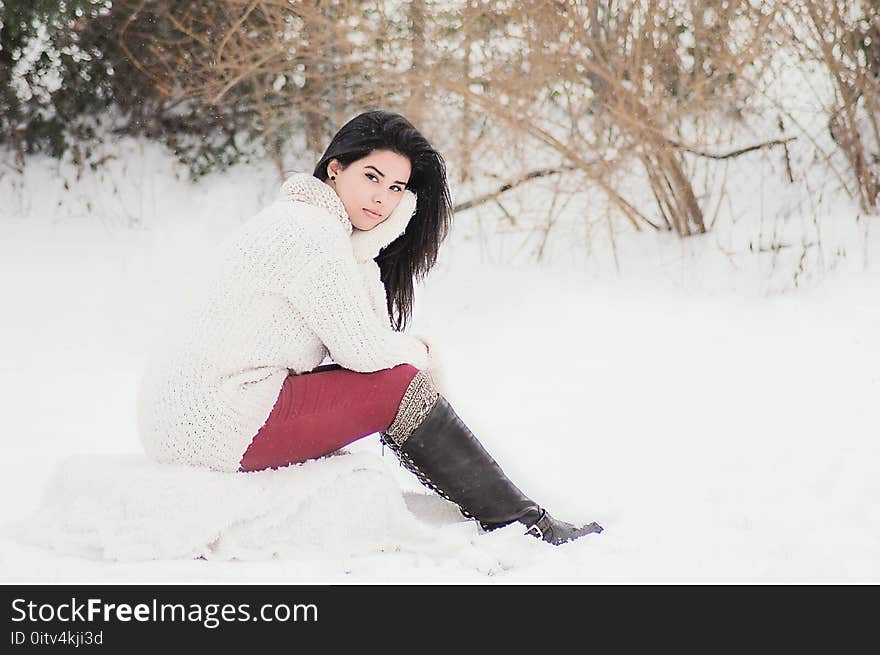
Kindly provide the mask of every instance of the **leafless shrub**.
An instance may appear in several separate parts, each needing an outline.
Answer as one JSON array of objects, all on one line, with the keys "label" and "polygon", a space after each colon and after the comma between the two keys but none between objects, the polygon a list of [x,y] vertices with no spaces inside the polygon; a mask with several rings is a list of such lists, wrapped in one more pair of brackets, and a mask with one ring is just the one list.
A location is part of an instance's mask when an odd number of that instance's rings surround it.
[{"label": "leafless shrub", "polygon": [[[186,4],[169,0],[122,0],[133,17],[141,18],[120,31],[119,40],[141,72],[152,79],[159,92],[202,106],[207,113],[231,104],[254,113],[263,139],[280,165],[280,145],[295,126],[305,129],[307,148],[318,153],[325,144],[327,132],[344,120],[352,107],[401,104],[393,86],[387,83],[390,37],[379,37],[379,24],[387,25],[387,19],[358,0],[327,1],[245,0],[198,0]],[[130,46],[146,42],[150,44],[145,53]]]},{"label": "leafless shrub", "polygon": [[[566,166],[574,166],[606,192],[615,205],[635,225],[665,226],[683,236],[706,231],[703,212],[684,165],[683,152],[705,155],[718,116],[735,116],[737,104],[748,89],[746,79],[761,75],[761,57],[771,46],[765,36],[776,12],[771,4],[742,1],[685,2],[637,0],[591,2],[511,3],[498,13],[496,4],[482,5],[482,14],[472,10],[461,30],[468,32],[466,52],[450,51],[449,59],[462,57],[472,75],[435,75],[430,82],[437,88],[462,97],[468,106],[529,136],[558,154]],[[613,169],[635,160],[642,165],[654,196],[660,221],[651,221],[624,190],[613,187]]]},{"label": "leafless shrub", "polygon": [[[120,43],[149,41],[148,56],[132,57],[162,91],[216,111],[229,104],[250,109],[280,166],[280,144],[296,125],[306,130],[308,148],[317,153],[329,133],[347,117],[372,105],[401,109],[417,124],[451,140],[460,180],[471,177],[476,153],[485,150],[489,124],[542,147],[544,162],[513,176],[513,181],[531,179],[531,173],[575,169],[600,189],[634,226],[674,230],[682,237],[707,231],[702,197],[695,191],[686,158],[733,157],[750,149],[730,146],[718,123],[737,119],[743,97],[751,90],[774,43],[767,35],[779,4],[757,0],[636,0],[524,2],[463,0],[454,3],[299,0],[201,0],[184,4],[166,0],[124,0],[135,13],[149,12],[152,21],[139,20],[120,33]],[[653,196],[654,212],[629,188],[620,186],[617,170],[640,166]],[[431,112],[437,98],[457,103],[455,116]],[[511,180],[502,180],[499,189],[511,188]]]},{"label": "leafless shrub", "polygon": [[843,152],[852,175],[851,181],[863,211],[876,212],[880,199],[880,9],[876,1],[846,0],[800,0],[786,3],[785,18],[789,27],[791,41],[805,61],[819,63],[828,74],[834,93],[833,103],[826,108],[831,137]]}]

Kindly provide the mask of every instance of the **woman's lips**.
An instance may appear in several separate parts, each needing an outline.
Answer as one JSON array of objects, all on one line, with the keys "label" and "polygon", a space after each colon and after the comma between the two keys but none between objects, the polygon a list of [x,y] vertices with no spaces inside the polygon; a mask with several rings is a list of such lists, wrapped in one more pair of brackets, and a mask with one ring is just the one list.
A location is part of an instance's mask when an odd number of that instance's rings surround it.
[{"label": "woman's lips", "polygon": [[372,218],[381,218],[382,216],[378,213],[373,211],[366,208],[363,208],[364,212],[369,216]]}]

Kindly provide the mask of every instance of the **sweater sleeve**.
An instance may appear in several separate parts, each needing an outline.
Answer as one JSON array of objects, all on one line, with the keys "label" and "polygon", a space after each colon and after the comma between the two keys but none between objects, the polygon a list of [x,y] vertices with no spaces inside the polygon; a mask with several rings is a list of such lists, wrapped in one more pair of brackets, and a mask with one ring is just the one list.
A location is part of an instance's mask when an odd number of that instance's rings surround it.
[{"label": "sweater sleeve", "polygon": [[369,372],[389,368],[407,362],[420,369],[427,367],[427,350],[425,345],[412,335],[394,331],[388,323],[380,320],[361,280],[361,274],[352,254],[344,249],[337,251],[324,247],[311,250],[308,265],[299,270],[295,282],[285,286],[285,293],[295,305],[309,327],[325,345],[334,361],[344,367],[359,372]]},{"label": "sweater sleeve", "polygon": [[386,290],[381,280],[381,276],[380,269],[374,260],[368,260],[365,262],[357,264],[362,284],[363,284],[375,313],[383,325],[390,325],[390,319],[388,315]]}]

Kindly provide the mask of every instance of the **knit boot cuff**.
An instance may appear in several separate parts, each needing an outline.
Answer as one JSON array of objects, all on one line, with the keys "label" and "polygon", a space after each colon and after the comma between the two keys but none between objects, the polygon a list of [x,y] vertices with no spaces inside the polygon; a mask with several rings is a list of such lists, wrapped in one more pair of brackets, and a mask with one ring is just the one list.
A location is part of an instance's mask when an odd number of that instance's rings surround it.
[{"label": "knit boot cuff", "polygon": [[432,384],[429,378],[423,371],[419,370],[408,386],[401,400],[397,414],[385,433],[399,446],[403,446],[406,440],[421,424],[433,408],[439,398],[439,394]]}]

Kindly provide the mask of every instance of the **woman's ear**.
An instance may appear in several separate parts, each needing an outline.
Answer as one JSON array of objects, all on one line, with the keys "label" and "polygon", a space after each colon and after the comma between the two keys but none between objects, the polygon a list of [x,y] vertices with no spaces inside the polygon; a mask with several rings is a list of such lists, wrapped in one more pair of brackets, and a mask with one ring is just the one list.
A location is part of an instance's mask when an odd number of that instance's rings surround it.
[{"label": "woman's ear", "polygon": [[342,167],[340,163],[337,159],[331,159],[327,165],[327,176],[328,180],[331,180],[342,171]]}]

